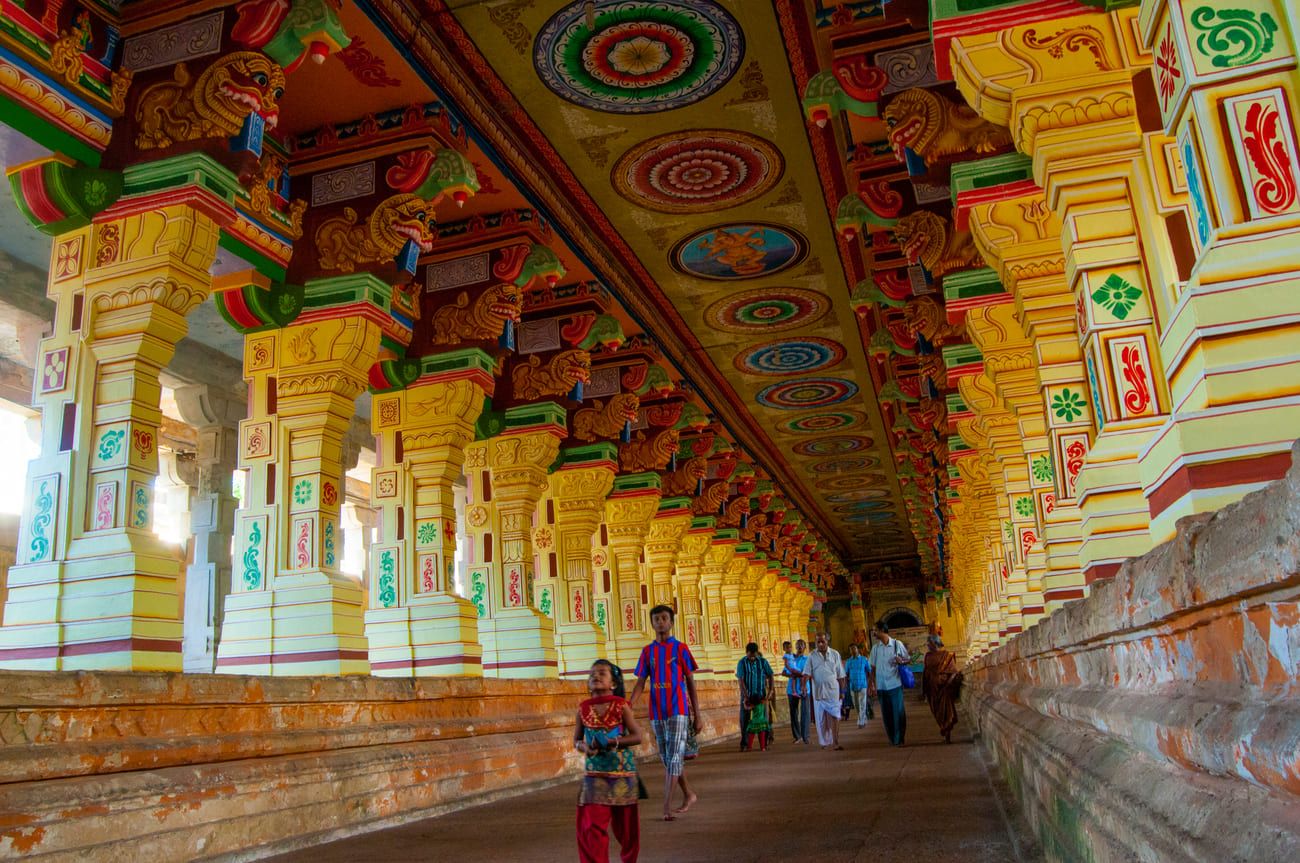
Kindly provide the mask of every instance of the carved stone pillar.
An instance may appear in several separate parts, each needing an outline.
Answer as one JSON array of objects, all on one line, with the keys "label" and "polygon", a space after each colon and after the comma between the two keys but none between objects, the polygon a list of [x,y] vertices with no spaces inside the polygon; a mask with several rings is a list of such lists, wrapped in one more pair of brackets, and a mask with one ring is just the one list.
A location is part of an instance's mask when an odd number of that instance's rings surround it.
[{"label": "carved stone pillar", "polygon": [[596,623],[592,597],[593,553],[592,537],[600,523],[617,468],[617,448],[612,444],[604,443],[564,450],[561,467],[549,477],[549,493],[555,508],[555,549],[558,578],[556,586],[556,637],[560,660],[560,675],[566,677],[585,677],[596,659],[607,658],[605,634]]},{"label": "carved stone pillar", "polygon": [[372,500],[380,515],[380,537],[370,550],[369,607],[364,616],[372,673],[383,676],[481,676],[483,672],[475,603],[456,595],[453,589],[457,521],[453,484],[459,479],[478,416],[494,385],[492,358],[480,350],[470,349],[423,357],[420,377],[402,390],[374,395],[371,424],[380,445],[371,483]]},{"label": "carved stone pillar", "polygon": [[193,559],[186,572],[183,624],[183,669],[187,672],[212,673],[215,669],[223,617],[223,599],[231,590],[231,544],[237,502],[233,496],[232,475],[238,464],[238,423],[246,416],[246,403],[209,385],[193,385],[175,389],[175,397],[182,419],[197,430],[198,446],[193,459],[194,475],[190,500],[190,527],[193,537]]},{"label": "carved stone pillar", "polygon": [[[83,227],[62,228],[54,240],[47,295],[57,303],[53,334],[41,343],[35,400],[44,417],[41,454],[28,468],[19,564],[9,570],[4,626],[0,627],[0,667],[66,671],[71,669],[178,670],[182,667],[182,624],[179,616],[178,558],[152,534],[152,489],[158,471],[159,376],[187,331],[186,315],[208,297],[221,226],[234,221],[232,203],[238,184],[232,174],[205,156],[185,155],[127,169],[122,176],[63,177],[62,185],[43,187],[40,210],[27,209],[38,222],[51,210],[61,216],[84,212]],[[98,214],[89,226],[90,210],[78,211],[66,198],[72,188],[88,190],[97,183],[97,204],[111,203],[120,190],[126,195]],[[32,177],[42,183],[68,166],[41,166]]]},{"label": "carved stone pillar", "polygon": [[727,656],[738,656],[743,653],[746,642],[744,615],[742,609],[742,592],[748,576],[750,562],[754,553],[753,544],[749,542],[742,542],[735,546],[733,559],[727,568],[721,588],[722,599],[725,611]]},{"label": "carved stone pillar", "polygon": [[647,538],[661,502],[661,481],[657,473],[645,472],[617,477],[605,505],[605,523],[613,573],[610,620],[607,636],[612,647],[611,655],[620,666],[631,667],[637,662],[641,648],[649,641],[648,616],[644,613],[649,596],[644,560]]},{"label": "carved stone pillar", "polygon": [[705,664],[708,658],[703,648],[704,640],[700,574],[704,557],[714,538],[716,519],[712,517],[694,517],[681,541],[676,563],[673,584],[678,613],[675,635],[687,644],[700,665],[700,670],[709,674],[712,669]]},{"label": "carved stone pillar", "polygon": [[719,528],[714,533],[710,547],[706,552],[700,571],[700,588],[704,616],[703,629],[703,652],[707,661],[700,664],[710,670],[715,678],[725,680],[734,677],[734,660],[738,655],[728,647],[728,622],[723,587],[735,555],[739,539],[739,531],[734,528]]},{"label": "carved stone pillar", "polygon": [[[652,606],[662,604],[677,607],[674,595],[675,566],[682,547],[682,540],[691,525],[692,518],[689,499],[684,497],[661,498],[658,511],[652,523],[646,540],[645,553],[646,571]],[[648,615],[644,625],[649,627]]]},{"label": "carved stone pillar", "polygon": [[767,571],[767,557],[765,552],[754,552],[750,559],[740,594],[741,619],[743,623],[742,632],[743,643],[758,642],[759,638],[757,603],[760,585]]}]

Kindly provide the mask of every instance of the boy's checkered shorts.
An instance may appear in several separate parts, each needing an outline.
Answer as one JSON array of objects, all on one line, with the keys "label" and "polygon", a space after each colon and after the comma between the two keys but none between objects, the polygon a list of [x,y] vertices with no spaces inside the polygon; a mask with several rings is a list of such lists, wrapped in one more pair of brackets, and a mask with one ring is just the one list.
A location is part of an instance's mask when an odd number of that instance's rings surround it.
[{"label": "boy's checkered shorts", "polygon": [[664,719],[650,720],[661,760],[669,776],[679,776],[683,773],[684,758],[690,726],[690,717],[685,715],[677,715]]}]

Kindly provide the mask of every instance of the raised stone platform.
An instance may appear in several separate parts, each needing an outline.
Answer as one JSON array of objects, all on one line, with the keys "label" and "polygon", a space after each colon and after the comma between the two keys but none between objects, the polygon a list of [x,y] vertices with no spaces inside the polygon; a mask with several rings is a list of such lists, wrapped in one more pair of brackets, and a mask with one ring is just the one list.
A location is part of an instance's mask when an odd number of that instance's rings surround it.
[{"label": "raised stone platform", "polygon": [[1050,859],[1074,861],[1295,861],[1300,853],[1300,444],[1287,477],[1217,513],[1180,521],[1175,539],[1124,565],[1113,579],[1093,584],[1092,593],[972,664],[966,671],[965,708],[1022,804]]},{"label": "raised stone platform", "polygon": [[[0,672],[0,856],[50,855],[41,859],[78,861],[187,860],[239,852],[315,833],[355,829],[372,822],[396,823],[543,786],[574,774],[580,765],[571,743],[576,704],[585,696],[585,685],[577,682],[484,679],[276,678],[173,674]],[[736,732],[735,684],[700,683],[708,741]]]}]

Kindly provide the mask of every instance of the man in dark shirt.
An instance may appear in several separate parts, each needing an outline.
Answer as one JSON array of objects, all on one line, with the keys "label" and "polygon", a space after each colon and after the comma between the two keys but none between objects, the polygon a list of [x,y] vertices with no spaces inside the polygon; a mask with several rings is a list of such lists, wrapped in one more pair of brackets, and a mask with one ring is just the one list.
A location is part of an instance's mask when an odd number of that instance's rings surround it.
[{"label": "man in dark shirt", "polygon": [[[758,645],[753,642],[746,644],[746,656],[739,661],[736,670],[736,676],[739,682],[740,696],[740,717],[741,751],[748,751],[748,739],[747,730],[749,722],[751,705],[769,700],[769,695],[774,692],[774,675],[770,664],[759,654]],[[764,733],[768,735],[767,739],[770,743],[770,731]],[[771,719],[769,706],[769,728]]]}]

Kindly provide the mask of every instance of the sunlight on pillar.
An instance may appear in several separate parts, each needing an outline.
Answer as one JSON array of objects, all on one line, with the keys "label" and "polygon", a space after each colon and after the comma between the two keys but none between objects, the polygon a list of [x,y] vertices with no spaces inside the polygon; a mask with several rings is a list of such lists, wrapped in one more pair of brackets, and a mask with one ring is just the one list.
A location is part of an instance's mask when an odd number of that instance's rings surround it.
[{"label": "sunlight on pillar", "polygon": [[[0,399],[0,476],[18,479],[25,475],[28,462],[39,455],[39,444],[29,435],[28,424],[36,416],[33,412]],[[0,482],[0,513],[21,514],[24,500],[24,487],[21,481]]]},{"label": "sunlight on pillar", "polygon": [[456,595],[467,598],[467,569],[466,550],[472,540],[468,534],[465,515],[467,492],[465,483],[463,479],[453,486],[454,493],[456,524],[456,541],[453,560],[454,565],[453,590]]}]

